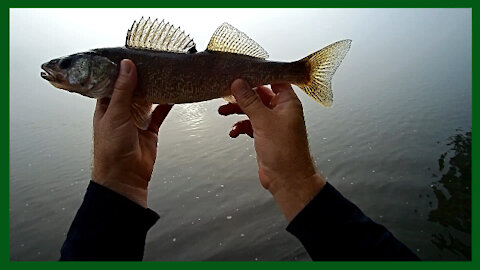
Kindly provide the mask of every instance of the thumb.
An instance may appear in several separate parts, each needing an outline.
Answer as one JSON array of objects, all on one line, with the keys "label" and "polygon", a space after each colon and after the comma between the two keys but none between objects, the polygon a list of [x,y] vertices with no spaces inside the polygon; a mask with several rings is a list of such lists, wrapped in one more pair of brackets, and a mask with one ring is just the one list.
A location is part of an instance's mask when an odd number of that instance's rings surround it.
[{"label": "thumb", "polygon": [[231,89],[236,100],[242,111],[246,113],[254,122],[258,115],[263,115],[267,108],[262,102],[260,97],[252,89],[246,81],[242,79],[237,79],[231,84]]},{"label": "thumb", "polygon": [[116,114],[130,112],[130,109],[132,101],[133,92],[136,86],[137,80],[137,76],[135,64],[131,60],[125,59],[120,62],[120,69],[118,77],[115,83],[113,92],[111,100],[109,106],[107,110],[112,112]]}]

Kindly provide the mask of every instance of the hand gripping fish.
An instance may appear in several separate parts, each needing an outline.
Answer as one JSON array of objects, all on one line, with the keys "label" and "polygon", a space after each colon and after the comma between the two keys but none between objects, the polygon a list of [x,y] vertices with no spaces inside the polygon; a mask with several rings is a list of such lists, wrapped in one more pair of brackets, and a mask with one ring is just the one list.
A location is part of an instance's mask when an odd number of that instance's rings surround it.
[{"label": "hand gripping fish", "polygon": [[333,75],[350,48],[351,40],[338,41],[300,60],[293,62],[281,62],[267,61],[268,53],[259,45],[245,34],[227,23],[223,23],[214,33],[205,51],[197,53],[194,41],[183,31],[164,21],[142,19],[134,23],[127,34],[125,47],[103,48],[75,54],[52,60],[42,65],[41,77],[49,81],[53,86],[93,98],[111,97],[114,84],[118,74],[120,61],[126,58],[131,59],[136,64],[138,75],[137,87],[134,94],[131,112],[136,125],[142,129],[146,129],[151,121],[152,104],[173,104],[197,102],[223,97],[228,101],[234,102],[230,87],[233,81],[238,78],[245,79],[252,86],[282,83],[295,84],[314,100],[326,107],[331,106],[333,100],[331,81]]}]

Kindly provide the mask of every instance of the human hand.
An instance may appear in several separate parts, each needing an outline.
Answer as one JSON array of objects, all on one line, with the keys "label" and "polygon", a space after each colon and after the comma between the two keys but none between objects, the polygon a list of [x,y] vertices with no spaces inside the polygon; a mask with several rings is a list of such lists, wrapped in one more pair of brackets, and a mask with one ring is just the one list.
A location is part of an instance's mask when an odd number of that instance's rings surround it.
[{"label": "human hand", "polygon": [[131,108],[133,94],[137,81],[137,74],[135,64],[130,60],[122,60],[119,75],[115,84],[111,99],[105,98],[97,100],[93,122],[94,144],[93,159],[92,180],[124,196],[146,208],[147,202],[148,184],[150,180],[156,158],[157,150],[158,133],[160,126],[173,105],[160,105],[154,110],[151,123],[147,130],[141,130],[137,128],[132,119]]},{"label": "human hand", "polygon": [[289,84],[272,85],[272,89],[263,86],[257,87],[255,92],[245,80],[235,80],[231,86],[232,91],[238,103],[224,105],[219,108],[219,113],[225,115],[246,113],[249,119],[235,123],[230,133],[231,138],[235,138],[241,134],[246,134],[254,138],[254,143],[257,154],[258,172],[261,184],[266,189],[270,191],[288,221],[292,220],[324,186],[326,182],[316,171],[309,149],[306,130],[304,121],[302,104]]}]

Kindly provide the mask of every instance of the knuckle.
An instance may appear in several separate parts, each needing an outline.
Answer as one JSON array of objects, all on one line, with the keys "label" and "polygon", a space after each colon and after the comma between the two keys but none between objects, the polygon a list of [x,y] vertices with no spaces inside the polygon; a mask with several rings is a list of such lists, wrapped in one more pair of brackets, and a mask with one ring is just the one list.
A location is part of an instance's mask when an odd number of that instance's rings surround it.
[{"label": "knuckle", "polygon": [[252,92],[248,92],[243,94],[242,95],[241,100],[243,101],[242,104],[245,109],[247,109],[255,106],[258,104],[259,100],[258,96],[254,93]]},{"label": "knuckle", "polygon": [[131,86],[131,81],[129,77],[120,75],[122,76],[119,76],[115,84],[115,89],[122,90],[126,90],[130,88]]}]

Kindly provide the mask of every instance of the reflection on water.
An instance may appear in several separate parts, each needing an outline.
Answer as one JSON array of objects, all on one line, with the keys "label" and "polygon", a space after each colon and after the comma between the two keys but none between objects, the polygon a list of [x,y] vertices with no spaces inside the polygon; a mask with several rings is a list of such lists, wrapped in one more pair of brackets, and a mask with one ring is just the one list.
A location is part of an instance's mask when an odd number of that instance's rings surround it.
[{"label": "reflection on water", "polygon": [[195,130],[201,127],[205,117],[206,109],[201,103],[190,103],[186,104],[180,104],[175,106],[177,111],[176,115],[179,122],[185,124],[189,126],[189,130]]},{"label": "reflection on water", "polygon": [[447,152],[443,153],[438,160],[439,169],[442,175],[438,176],[434,174],[431,176],[441,178],[433,184],[432,188],[438,202],[436,209],[432,210],[429,214],[428,220],[434,222],[438,223],[445,227],[457,230],[462,233],[456,233],[452,230],[445,233],[436,233],[432,234],[432,243],[441,250],[446,249],[456,254],[461,254],[471,260],[471,131],[467,132],[457,134],[449,138],[447,144],[450,148]]}]

